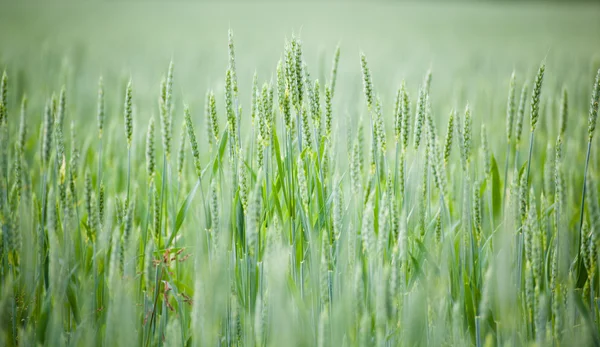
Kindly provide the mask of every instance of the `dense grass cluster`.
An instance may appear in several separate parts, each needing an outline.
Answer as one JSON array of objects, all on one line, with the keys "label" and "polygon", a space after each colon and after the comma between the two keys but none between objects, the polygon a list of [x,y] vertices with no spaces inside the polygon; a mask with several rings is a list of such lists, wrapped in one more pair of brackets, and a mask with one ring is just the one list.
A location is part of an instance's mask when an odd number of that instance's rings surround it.
[{"label": "dense grass cluster", "polygon": [[[233,34],[229,32],[229,59],[223,83],[206,92],[203,109],[194,109],[177,97],[176,66],[172,61],[155,93],[154,115],[137,112],[136,80],[127,79],[120,87],[99,80],[97,102],[93,107],[75,107],[90,101],[68,99],[70,84],[41,100],[29,99],[10,71],[5,71],[0,82],[0,224],[0,345],[203,346],[437,346],[600,345],[600,205],[596,184],[598,176],[596,124],[600,91],[600,70],[577,82],[577,89],[547,92],[544,80],[553,70],[543,61],[533,76],[517,71],[507,78],[506,103],[499,106],[506,115],[506,129],[471,105],[486,101],[472,85],[473,103],[435,105],[435,72],[427,71],[418,87],[399,80],[393,103],[383,101],[365,54],[356,55],[356,72],[362,72],[364,98],[353,119],[334,101],[351,88],[337,83],[340,48],[332,52],[329,77],[324,81],[313,79],[303,54],[303,42],[294,35],[287,42],[271,79],[254,74],[250,101],[240,98]],[[578,106],[585,98],[590,110]]]}]

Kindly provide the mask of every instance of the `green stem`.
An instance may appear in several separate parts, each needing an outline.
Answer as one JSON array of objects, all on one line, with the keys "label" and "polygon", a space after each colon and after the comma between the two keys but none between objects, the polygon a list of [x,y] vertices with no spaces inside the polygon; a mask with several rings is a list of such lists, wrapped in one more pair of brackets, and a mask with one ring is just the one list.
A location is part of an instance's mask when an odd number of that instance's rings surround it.
[{"label": "green stem", "polygon": [[[577,250],[580,250],[580,245],[582,241],[582,228],[584,215],[585,199],[586,192],[587,174],[589,163],[591,148],[592,140],[591,142],[591,138],[588,142],[586,159],[584,172],[582,192],[580,208],[580,216],[578,226]],[[581,260],[577,263],[581,264]]]},{"label": "green stem", "polygon": [[529,177],[531,162],[533,148],[534,138],[534,132],[532,129],[530,139],[529,153],[528,158],[528,162],[526,174],[526,184],[528,187],[529,183]]},{"label": "green stem", "polygon": [[510,141],[507,141],[506,156],[504,172],[503,188],[502,205],[503,211],[504,211],[506,203],[505,204],[506,198],[506,192],[508,188],[508,169],[510,157],[511,148],[510,143]]},{"label": "green stem", "polygon": [[159,239],[159,244],[157,245],[160,249],[162,241],[162,222],[163,206],[166,184],[166,169],[167,163],[166,154],[163,154],[163,165],[162,176],[161,181],[162,179],[162,184],[160,200],[160,206],[158,230],[154,233],[158,233]]}]

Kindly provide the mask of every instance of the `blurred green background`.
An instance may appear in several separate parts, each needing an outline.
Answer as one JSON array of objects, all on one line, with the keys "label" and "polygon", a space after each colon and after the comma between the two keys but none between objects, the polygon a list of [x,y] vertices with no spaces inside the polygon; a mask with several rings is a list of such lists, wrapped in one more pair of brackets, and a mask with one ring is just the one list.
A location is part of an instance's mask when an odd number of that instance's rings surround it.
[{"label": "blurred green background", "polygon": [[[113,3],[91,4],[56,3],[48,6],[34,3],[20,4],[0,2],[0,64],[7,65],[60,63],[65,58],[79,64],[81,79],[94,83],[99,74],[132,74],[139,93],[157,89],[159,80],[172,56],[177,65],[177,78],[183,92],[193,95],[202,94],[207,85],[223,79],[227,62],[227,28],[232,27],[235,35],[241,90],[247,90],[255,68],[263,79],[270,77],[282,51],[284,40],[294,32],[302,37],[309,67],[315,79],[328,70],[332,53],[337,43],[341,44],[342,52],[340,84],[349,84],[359,77],[358,52],[363,50],[371,62],[376,87],[396,86],[401,78],[406,78],[409,85],[419,83],[427,68],[432,67],[435,78],[434,88],[445,88],[458,82],[469,83],[471,78],[507,79],[513,67],[532,76],[541,60],[548,55],[549,72],[557,71],[556,65],[588,66],[594,58],[600,59],[600,6],[592,4],[537,2],[516,4],[479,2],[418,4],[387,2],[365,3],[247,3],[243,2],[198,4],[183,2],[170,4],[156,3]],[[54,71],[39,71],[43,74]]]},{"label": "blurred green background", "polygon": [[197,110],[201,110],[206,90],[210,87],[217,92],[220,109],[227,61],[227,29],[234,30],[241,96],[246,111],[249,104],[252,75],[257,70],[260,82],[272,79],[286,39],[294,33],[302,38],[310,75],[323,81],[327,77],[333,52],[339,42],[342,50],[338,83],[342,92],[335,97],[339,112],[352,115],[362,109],[359,52],[364,51],[369,60],[377,93],[381,95],[385,109],[390,110],[395,90],[404,78],[413,98],[428,68],[433,70],[432,105],[445,118],[452,104],[461,109],[468,99],[476,112],[499,120],[498,126],[503,126],[507,84],[511,72],[516,69],[519,84],[532,78],[542,60],[547,59],[547,73],[544,97],[558,96],[563,85],[568,86],[576,97],[571,102],[575,110],[586,111],[589,100],[587,89],[600,63],[600,5],[588,3],[526,2],[466,2],[408,3],[390,2],[321,3],[317,2],[289,3],[270,2],[258,3],[234,2],[197,4],[188,2],[162,3],[55,3],[51,5],[0,3],[0,66],[17,73],[17,92],[13,94],[15,104],[25,88],[35,98],[42,100],[65,83],[78,86],[69,90],[71,100],[80,100],[74,107],[92,116],[98,77],[102,74],[109,89],[114,89],[114,98],[120,99],[125,81],[132,76],[138,113],[148,115],[157,113],[156,101],[160,79],[165,73],[170,59],[175,60],[175,97],[180,102],[184,100]]}]

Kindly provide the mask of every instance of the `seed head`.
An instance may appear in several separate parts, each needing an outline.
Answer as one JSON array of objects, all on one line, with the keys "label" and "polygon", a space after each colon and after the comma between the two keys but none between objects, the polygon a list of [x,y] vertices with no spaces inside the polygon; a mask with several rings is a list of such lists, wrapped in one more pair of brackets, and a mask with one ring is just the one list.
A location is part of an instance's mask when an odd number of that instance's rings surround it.
[{"label": "seed head", "polygon": [[219,139],[219,127],[217,115],[217,111],[215,95],[214,95],[213,91],[210,91],[208,96],[209,102],[209,115],[211,127],[211,135],[215,142],[216,143],[218,143]]},{"label": "seed head", "polygon": [[244,163],[240,161],[240,165],[238,165],[238,173],[240,185],[240,198],[244,214],[248,214],[248,207],[249,183],[248,178],[247,169]]},{"label": "seed head", "polygon": [[154,178],[155,172],[155,167],[156,165],[155,160],[154,137],[155,126],[154,125],[154,118],[152,117],[149,122],[147,131],[146,144],[146,166],[149,182],[152,183]]},{"label": "seed head", "polygon": [[66,110],[66,89],[64,85],[63,85],[60,92],[59,96],[59,100],[57,118],[55,121],[57,127],[63,128],[64,121]]},{"label": "seed head", "polygon": [[206,133],[208,145],[212,148],[213,143],[214,141],[212,121],[210,111],[210,90],[207,90],[205,96],[204,115],[206,123]]},{"label": "seed head", "polygon": [[360,192],[361,186],[362,171],[361,164],[361,147],[358,140],[354,142],[350,154],[350,176],[352,191],[353,194],[356,195]]},{"label": "seed head", "polygon": [[476,181],[473,187],[473,193],[472,200],[473,208],[472,206],[474,221],[474,227],[476,231],[476,236],[479,241],[481,236],[482,226],[482,216],[481,201],[481,197],[479,187],[480,183]]},{"label": "seed head", "polygon": [[287,86],[287,90],[290,97],[291,102],[296,109],[299,105],[298,100],[298,96],[297,92],[298,90],[296,76],[295,50],[296,42],[293,36],[290,43],[286,43],[285,56],[285,77]]},{"label": "seed head", "polygon": [[302,104],[303,98],[304,87],[303,80],[303,69],[304,63],[303,65],[302,48],[302,42],[298,39],[293,38],[293,42],[295,42],[295,61],[296,83],[298,99],[298,108]]},{"label": "seed head", "polygon": [[423,85],[424,85],[425,94],[429,95],[432,78],[432,72],[429,68],[424,79]]},{"label": "seed head", "polygon": [[58,124],[58,119],[55,119],[54,129],[54,133],[56,149],[56,158],[58,166],[59,168],[61,164],[62,164],[64,160],[65,150],[64,140],[62,127]]},{"label": "seed head", "polygon": [[132,105],[132,83],[130,79],[126,88],[124,107],[125,131],[127,142],[128,149],[131,147],[133,131]]},{"label": "seed head", "polygon": [[42,165],[46,167],[49,163],[51,153],[51,149],[53,136],[52,123],[53,125],[53,117],[51,103],[50,99],[45,104],[44,119],[43,141],[42,146]]},{"label": "seed head", "polygon": [[8,78],[5,70],[2,75],[0,82],[0,125],[7,123],[8,114],[8,100],[7,102],[8,94]]},{"label": "seed head", "polygon": [[340,56],[340,47],[339,44],[336,48],[333,58],[332,65],[332,69],[330,75],[331,98],[333,98],[334,94],[337,76],[339,60]]},{"label": "seed head", "polygon": [[425,89],[421,88],[419,92],[417,107],[415,126],[414,135],[415,133],[414,148],[417,150],[419,146],[421,141],[421,136],[422,128],[424,121],[427,95]]},{"label": "seed head", "polygon": [[560,130],[559,132],[561,136],[563,136],[566,130],[567,125],[568,109],[568,95],[566,87],[563,90],[561,102],[560,107]]},{"label": "seed head", "polygon": [[301,108],[301,112],[302,134],[302,140],[305,145],[306,148],[311,148],[311,143],[312,143],[311,139],[310,122],[307,110],[306,111],[306,106],[303,104]]},{"label": "seed head", "polygon": [[541,91],[545,69],[545,65],[543,62],[539,69],[534,82],[532,94],[531,105],[531,129],[532,133],[535,129],[538,121],[539,116],[539,112]]},{"label": "seed head", "polygon": [[159,99],[160,118],[161,124],[162,143],[164,152],[168,159],[170,157],[171,149],[172,129],[169,102],[170,104],[170,88],[168,83],[172,83],[172,75],[170,79],[171,82],[169,82],[169,76],[167,79],[163,79],[161,83],[161,95]]},{"label": "seed head", "polygon": [[388,204],[389,200],[387,196],[387,192],[382,193],[379,205],[378,224],[377,246],[376,244],[377,254],[376,252],[378,258],[383,258],[384,250],[388,250],[387,249],[389,238],[389,233],[390,229],[389,222],[390,221],[389,214],[389,208]]},{"label": "seed head", "polygon": [[485,176],[490,178],[491,170],[491,158],[489,146],[485,124],[482,124],[481,131],[481,139],[482,151],[484,167]]},{"label": "seed head", "polygon": [[427,141],[428,151],[430,156],[429,160],[431,169],[433,174],[434,182],[437,188],[443,193],[445,192],[446,180],[445,178],[446,176],[444,168],[441,164],[440,155],[438,145],[437,137],[435,128],[431,114],[428,111],[427,120],[427,129],[429,136],[429,140]]},{"label": "seed head", "polygon": [[98,132],[99,138],[102,138],[105,118],[105,111],[104,90],[103,79],[101,76],[99,79],[98,86],[97,109],[97,120]]},{"label": "seed head", "polygon": [[524,174],[520,176],[519,195],[519,207],[520,219],[522,223],[525,223],[527,216],[528,207],[527,192],[528,187],[527,184],[526,175]]},{"label": "seed head", "polygon": [[[286,71],[284,66],[284,62],[280,59],[278,62],[276,70],[277,80],[277,91],[279,111],[283,111],[283,102],[287,87],[286,82],[287,84],[286,77]],[[254,96],[258,92],[257,85],[255,85],[253,80],[253,87],[256,86],[256,93],[253,92]]]},{"label": "seed head", "polygon": [[186,125],[185,118],[182,123],[181,130],[181,135],[178,154],[177,161],[177,169],[179,181],[181,181],[184,168],[185,155],[186,145],[186,140],[187,134],[186,129]]},{"label": "seed head", "polygon": [[292,128],[291,106],[291,102],[290,97],[288,90],[286,90],[284,94],[284,97],[282,103],[282,113],[284,118],[284,122],[287,130],[290,131]]},{"label": "seed head", "polygon": [[92,229],[95,227],[94,222],[94,216],[95,214],[93,210],[92,193],[92,183],[90,174],[86,171],[84,178],[84,197],[85,207],[87,214],[87,224],[88,228]]},{"label": "seed head", "polygon": [[260,100],[262,104],[262,116],[264,120],[266,128],[266,136],[264,139],[267,141],[265,145],[267,145],[270,140],[270,135],[273,127],[272,120],[272,109],[271,105],[272,97],[272,89],[268,83],[264,83],[262,89],[261,94],[261,98]]},{"label": "seed head", "polygon": [[401,93],[402,101],[401,99],[402,107],[402,127],[401,125],[402,133],[402,142],[403,146],[402,147],[404,151],[408,148],[408,140],[410,124],[410,99],[405,87],[405,83],[406,82],[402,81],[401,88]]},{"label": "seed head", "polygon": [[600,206],[598,198],[597,188],[594,179],[588,177],[587,183],[588,187],[587,191],[589,196],[588,196],[590,203],[589,207],[590,221],[593,233],[594,240],[600,240]]},{"label": "seed head", "polygon": [[[23,156],[21,148],[18,144],[15,147],[15,155],[13,159],[14,161],[13,167],[14,173],[14,185],[13,189],[14,189],[15,198],[18,200],[17,203],[21,200],[22,182],[22,158]],[[16,208],[12,210],[16,212]]]},{"label": "seed head", "polygon": [[454,131],[454,123],[455,111],[453,108],[452,110],[449,117],[447,128],[447,133],[445,142],[444,147],[444,155],[443,159],[444,161],[444,165],[447,166],[448,164],[452,148],[453,135]]},{"label": "seed head", "polygon": [[[257,75],[256,71],[255,71],[252,82],[251,108],[251,121],[253,126],[255,123],[255,119],[257,115],[258,109],[257,101],[258,87]],[[277,69],[278,79],[280,75],[281,64],[281,60],[278,65]]]},{"label": "seed head", "polygon": [[509,83],[509,89],[507,105],[507,124],[506,122],[507,129],[506,129],[508,141],[510,141],[512,136],[513,126],[516,108],[515,101],[515,84],[516,78],[514,70]]},{"label": "seed head", "polygon": [[362,248],[365,255],[370,258],[375,255],[375,249],[376,245],[375,242],[376,238],[375,234],[374,215],[374,203],[373,198],[374,193],[370,193],[364,211],[362,220],[362,224],[360,232],[361,233],[363,246]]},{"label": "seed head", "polygon": [[320,92],[320,88],[319,79],[315,80],[312,88],[311,97],[311,106],[310,108],[311,112],[311,116],[314,125],[316,129],[316,136],[321,137],[321,115],[320,98],[319,94]]},{"label": "seed head", "polygon": [[[263,96],[261,93],[258,100],[258,126],[259,130],[257,142],[259,147],[257,151],[258,156],[257,161],[260,168],[263,164],[263,152],[264,148],[268,145],[269,140],[268,127],[268,122],[266,118],[264,107],[264,103],[262,102]],[[266,84],[263,89],[265,94],[264,97],[266,97],[267,89],[266,91]]]},{"label": "seed head", "polygon": [[405,196],[405,162],[406,152],[401,152],[398,166],[399,188],[400,195],[404,200]]},{"label": "seed head", "polygon": [[238,88],[236,68],[235,59],[235,50],[234,45],[233,32],[230,27],[228,31],[228,47],[229,65],[229,69],[231,70],[232,86],[233,95],[236,99],[238,95]]},{"label": "seed head", "polygon": [[247,223],[248,227],[246,235],[247,248],[250,254],[258,254],[258,249],[257,249],[261,226],[262,222],[261,218],[262,212],[262,179],[257,179],[248,208]]},{"label": "seed head", "polygon": [[217,190],[217,186],[214,178],[211,182],[211,197],[210,204],[211,224],[211,228],[213,232],[214,237],[218,236],[219,222],[219,207]]},{"label": "seed head", "polygon": [[297,162],[297,168],[298,182],[301,200],[304,211],[308,214],[308,210],[309,196],[307,182],[306,174],[304,166],[304,162],[303,162],[301,157],[299,155]]},{"label": "seed head", "polygon": [[26,96],[23,96],[21,104],[20,115],[20,122],[18,140],[18,146],[21,151],[23,151],[25,147],[26,138],[27,132],[27,101],[28,101]]},{"label": "seed head", "polygon": [[528,84],[529,83],[525,82],[521,90],[516,122],[515,127],[515,143],[518,144],[520,143],[522,133],[523,125],[525,110],[527,95]]},{"label": "seed head", "polygon": [[465,109],[463,128],[463,156],[465,157],[465,161],[468,163],[470,159],[471,149],[471,137],[472,139],[471,132],[472,125],[471,112],[468,103]]},{"label": "seed head", "polygon": [[396,143],[400,142],[402,130],[402,92],[399,88],[396,94],[394,113],[394,123],[395,137]]},{"label": "seed head", "polygon": [[590,108],[588,122],[588,133],[589,141],[591,142],[596,127],[596,123],[598,114],[599,103],[600,93],[600,68],[597,73],[592,91],[592,95],[590,104]]},{"label": "seed head", "polygon": [[170,123],[171,119],[173,106],[173,95],[174,63],[172,59],[169,64],[166,81],[165,95],[164,99],[167,116]]},{"label": "seed head", "polygon": [[134,218],[135,204],[135,200],[128,204],[128,205],[124,215],[124,225],[123,238],[124,250],[128,245],[130,237],[133,227]]},{"label": "seed head", "polygon": [[161,210],[160,195],[158,194],[158,190],[154,190],[154,194],[153,215],[153,228],[156,240],[156,242],[158,242],[158,238],[161,233]]},{"label": "seed head", "polygon": [[331,138],[332,128],[332,87],[328,85],[325,89],[325,136],[330,139]]},{"label": "seed head", "polygon": [[376,132],[378,139],[379,150],[384,155],[386,151],[386,139],[385,128],[383,118],[383,114],[381,106],[381,101],[379,97],[377,97],[375,107],[375,116]]},{"label": "seed head", "polygon": [[200,160],[200,154],[192,121],[189,107],[186,105],[184,105],[184,117],[188,134],[189,139],[193,157],[194,159],[194,164],[197,176],[200,180],[202,173],[202,168]]},{"label": "seed head", "polygon": [[226,109],[228,124],[229,133],[232,138],[237,131],[236,126],[236,120],[233,103],[232,88],[232,69],[227,69],[226,74],[225,93]]},{"label": "seed head", "polygon": [[363,88],[368,109],[371,110],[373,103],[373,88],[370,71],[367,64],[367,60],[365,54],[361,52],[360,56],[363,79]]}]

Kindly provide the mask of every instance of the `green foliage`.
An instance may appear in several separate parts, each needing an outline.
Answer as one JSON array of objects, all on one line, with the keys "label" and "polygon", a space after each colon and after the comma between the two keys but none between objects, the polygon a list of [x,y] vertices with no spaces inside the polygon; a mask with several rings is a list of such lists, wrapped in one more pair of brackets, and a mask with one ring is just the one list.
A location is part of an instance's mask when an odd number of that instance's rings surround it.
[{"label": "green foliage", "polygon": [[[97,82],[80,68],[81,62],[64,62],[77,76],[36,75],[34,65],[17,73],[9,62],[0,82],[0,134],[2,141],[0,180],[0,345],[264,346],[569,345],[598,344],[600,223],[594,133],[597,115],[600,71],[596,74],[587,124],[575,116],[584,112],[581,100],[589,100],[588,66],[558,66],[550,55],[539,69],[531,89],[529,158],[525,163],[519,153],[530,84],[516,81],[529,70],[517,64],[510,78],[507,101],[504,75],[461,86],[443,70],[427,71],[423,79],[397,75],[375,55],[368,66],[365,53],[348,53],[349,67],[336,46],[328,66],[315,66],[319,79],[310,80],[313,43],[292,34],[272,75],[246,71],[248,61],[236,62],[232,29],[228,31],[226,78],[208,82],[201,93],[174,85],[173,60],[159,86],[146,86],[147,76],[136,74],[135,106],[131,80],[115,81],[112,70]],[[159,117],[163,149],[154,146]],[[249,116],[241,114],[243,100],[249,102]],[[171,141],[178,141],[177,155],[171,158]],[[197,135],[196,126],[202,125],[206,141]],[[89,127],[90,112],[95,118],[97,128]],[[240,57],[247,53],[240,38]],[[71,125],[71,133],[63,131],[65,121]],[[444,88],[454,82],[459,92]],[[447,122],[445,135],[436,129]],[[173,120],[182,128],[173,134]],[[579,214],[580,234],[574,232]],[[465,103],[464,113],[453,111]],[[30,78],[37,83],[19,84]]]}]

